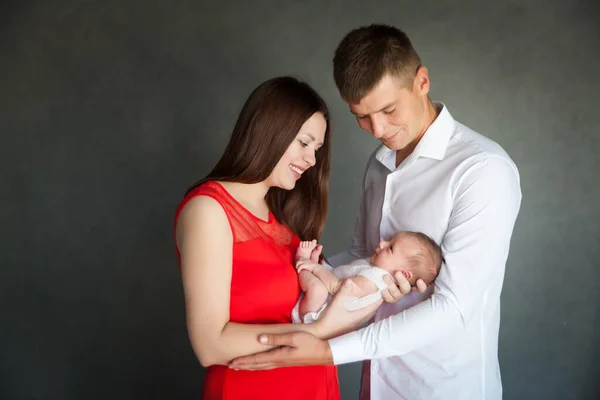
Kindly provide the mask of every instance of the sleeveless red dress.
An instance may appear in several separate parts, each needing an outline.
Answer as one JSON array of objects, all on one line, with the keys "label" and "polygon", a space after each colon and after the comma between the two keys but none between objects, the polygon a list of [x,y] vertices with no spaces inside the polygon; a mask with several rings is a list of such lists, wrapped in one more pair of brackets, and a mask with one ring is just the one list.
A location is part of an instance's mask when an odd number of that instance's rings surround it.
[{"label": "sleeveless red dress", "polygon": [[[209,196],[221,204],[228,218],[233,234],[233,251],[232,278],[230,292],[230,322],[254,324],[291,323],[291,312],[301,292],[293,263],[293,259],[300,240],[290,229],[278,223],[270,212],[268,223],[255,217],[229,194],[223,186],[216,182],[209,181],[196,188],[186,195],[177,208],[175,222],[186,203],[195,196]],[[282,368],[264,371],[237,371],[221,365],[207,367],[202,398],[208,400],[266,399],[305,400],[338,400],[340,396],[336,366],[314,366]]]}]

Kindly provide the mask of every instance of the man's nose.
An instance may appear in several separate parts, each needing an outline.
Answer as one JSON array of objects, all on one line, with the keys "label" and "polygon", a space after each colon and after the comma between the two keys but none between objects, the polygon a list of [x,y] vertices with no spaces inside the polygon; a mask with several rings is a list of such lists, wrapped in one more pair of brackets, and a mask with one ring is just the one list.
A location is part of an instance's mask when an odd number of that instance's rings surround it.
[{"label": "man's nose", "polygon": [[383,135],[385,131],[385,126],[384,122],[381,117],[375,116],[371,116],[371,121],[372,133],[375,138],[380,139]]}]

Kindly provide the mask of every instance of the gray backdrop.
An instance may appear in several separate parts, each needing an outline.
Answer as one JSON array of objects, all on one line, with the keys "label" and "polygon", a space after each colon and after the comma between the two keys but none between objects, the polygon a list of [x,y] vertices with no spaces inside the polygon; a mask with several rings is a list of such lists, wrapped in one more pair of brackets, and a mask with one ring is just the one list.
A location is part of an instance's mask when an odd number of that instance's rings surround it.
[{"label": "gray backdrop", "polygon": [[[373,22],[391,23],[406,30],[430,71],[433,99],[445,102],[456,119],[502,144],[520,168],[524,196],[505,279],[499,351],[506,399],[597,399],[600,393],[599,245],[600,192],[597,175],[600,146],[598,113],[600,25],[595,1],[458,1],[308,1],[304,2],[226,1],[3,1],[0,6],[0,115],[1,149],[0,390],[1,399],[198,399],[203,373],[189,345],[184,322],[184,305],[173,242],[173,211],[188,185],[205,174],[221,154],[241,106],[252,89],[265,79],[289,73],[308,81],[324,96],[331,108],[335,126],[329,214],[323,243],[329,255],[345,249],[351,238],[364,164],[378,142],[359,130],[333,84],[331,61],[334,49],[346,31]],[[339,368],[343,399],[357,398],[359,364]]]}]

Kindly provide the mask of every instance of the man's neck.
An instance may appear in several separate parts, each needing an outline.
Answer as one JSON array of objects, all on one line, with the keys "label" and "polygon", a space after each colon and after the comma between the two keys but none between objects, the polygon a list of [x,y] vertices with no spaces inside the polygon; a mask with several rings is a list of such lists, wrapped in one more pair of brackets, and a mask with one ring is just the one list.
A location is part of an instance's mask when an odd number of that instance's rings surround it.
[{"label": "man's neck", "polygon": [[423,122],[422,126],[421,131],[417,137],[408,145],[404,148],[396,151],[396,168],[412,153],[426,132],[429,127],[435,120],[441,111],[443,107],[436,107],[428,98],[428,104],[425,111],[423,118]]}]

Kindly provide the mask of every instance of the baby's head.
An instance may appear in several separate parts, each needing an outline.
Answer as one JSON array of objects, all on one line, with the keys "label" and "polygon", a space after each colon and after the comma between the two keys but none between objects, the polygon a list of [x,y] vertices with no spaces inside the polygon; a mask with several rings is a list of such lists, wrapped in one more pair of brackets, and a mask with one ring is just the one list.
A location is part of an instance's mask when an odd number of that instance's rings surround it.
[{"label": "baby's head", "polygon": [[442,255],[441,248],[428,236],[419,232],[400,231],[388,241],[382,241],[371,257],[370,262],[374,265],[392,274],[398,272],[402,272],[411,285],[415,285],[416,281],[420,278],[428,285],[432,283],[438,275],[442,261]]}]

